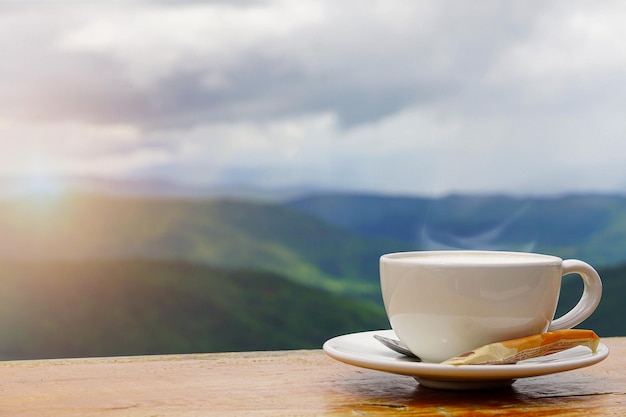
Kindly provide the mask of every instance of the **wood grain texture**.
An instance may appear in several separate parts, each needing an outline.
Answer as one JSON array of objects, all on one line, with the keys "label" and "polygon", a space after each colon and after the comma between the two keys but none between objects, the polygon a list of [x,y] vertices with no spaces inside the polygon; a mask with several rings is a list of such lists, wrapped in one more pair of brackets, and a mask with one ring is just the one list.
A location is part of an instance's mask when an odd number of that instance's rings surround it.
[{"label": "wood grain texture", "polygon": [[381,416],[388,415],[411,416],[495,416],[529,414],[535,416],[626,416],[626,338],[608,338],[602,340],[611,350],[610,356],[601,363],[587,368],[517,381],[512,387],[497,390],[474,392],[439,391],[421,387],[412,378],[358,368],[335,361],[319,350],[300,351],[231,353],[10,362],[0,362],[0,416],[194,416]]}]

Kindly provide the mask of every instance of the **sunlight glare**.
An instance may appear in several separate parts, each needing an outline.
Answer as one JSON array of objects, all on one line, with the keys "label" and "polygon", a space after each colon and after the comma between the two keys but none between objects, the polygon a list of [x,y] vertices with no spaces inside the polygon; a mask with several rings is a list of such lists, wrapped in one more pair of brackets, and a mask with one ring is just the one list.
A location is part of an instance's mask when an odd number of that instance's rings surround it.
[{"label": "sunlight glare", "polygon": [[56,176],[56,175],[41,171],[37,171],[26,175],[23,180],[22,191],[23,195],[35,198],[39,200],[46,200],[58,197],[63,193],[63,188],[61,179]]}]

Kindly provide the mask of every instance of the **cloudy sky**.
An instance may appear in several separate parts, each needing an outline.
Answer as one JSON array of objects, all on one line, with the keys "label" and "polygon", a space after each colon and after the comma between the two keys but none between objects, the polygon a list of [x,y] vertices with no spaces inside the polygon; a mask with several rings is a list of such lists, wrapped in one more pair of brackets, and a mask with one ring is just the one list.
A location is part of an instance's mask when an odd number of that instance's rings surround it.
[{"label": "cloudy sky", "polygon": [[248,184],[266,187],[310,186],[405,194],[439,195],[451,192],[499,192],[537,194],[589,191],[626,192],[626,24],[626,3],[617,1],[510,1],[490,0],[374,1],[332,0],[148,1],[73,2],[0,0],[0,176],[55,177],[71,175],[104,177],[165,179],[191,185]]}]

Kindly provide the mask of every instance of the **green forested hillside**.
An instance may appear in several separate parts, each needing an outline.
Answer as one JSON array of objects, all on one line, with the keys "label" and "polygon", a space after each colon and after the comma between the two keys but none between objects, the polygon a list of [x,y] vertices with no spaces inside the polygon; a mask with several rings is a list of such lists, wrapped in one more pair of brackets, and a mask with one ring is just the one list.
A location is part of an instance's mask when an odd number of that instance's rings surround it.
[{"label": "green forested hillside", "polygon": [[308,285],[330,289],[373,294],[376,290],[378,275],[378,258],[383,252],[403,249],[403,245],[388,239],[364,238],[358,234],[336,227],[305,213],[276,205],[226,200],[187,200],[117,197],[76,194],[45,201],[30,199],[0,201],[0,257],[12,259],[102,259],[138,258],[180,260],[231,268],[244,268],[271,271]]},{"label": "green forested hillside", "polygon": [[[381,304],[349,298],[298,284],[274,274],[242,270],[227,270],[175,261],[109,260],[110,261],[34,262],[4,261],[0,263],[0,360],[38,358],[130,355],[144,354],[319,348],[325,340],[339,334],[389,327]],[[604,281],[604,295],[598,310],[578,327],[593,329],[601,336],[626,336],[624,297],[626,293],[626,266],[600,271]],[[560,315],[579,299],[580,284],[578,279],[567,279],[564,284],[561,304],[556,315]]]},{"label": "green forested hillside", "polygon": [[0,267],[0,360],[15,359],[201,352],[317,348],[327,339],[338,334],[387,327],[386,318],[381,308],[372,303],[347,298],[297,284],[275,274],[241,270],[226,270],[174,261],[125,260],[121,261],[26,262],[2,261]]},{"label": "green forested hillside", "polygon": [[[69,194],[61,198],[0,200],[0,359],[270,349],[317,347],[327,338],[340,333],[388,327],[380,300],[378,261],[380,254],[399,250],[432,249],[423,236],[459,243],[487,245],[489,249],[510,249],[534,236],[532,250],[585,259],[599,268],[605,288],[600,308],[582,327],[593,329],[603,336],[626,335],[624,298],[626,281],[626,267],[607,266],[625,257],[625,211],[620,198],[593,197],[583,203],[577,198],[544,199],[517,207],[508,197],[483,199],[449,198],[437,209],[421,207],[430,227],[426,235],[420,225],[406,223],[410,213],[405,199],[357,199],[359,204],[340,204],[336,209],[341,221],[297,204],[288,206],[226,200],[185,200]],[[578,280],[565,280],[561,310],[579,296]],[[417,210],[427,199],[410,203]],[[411,233],[421,239],[406,239]]]}]

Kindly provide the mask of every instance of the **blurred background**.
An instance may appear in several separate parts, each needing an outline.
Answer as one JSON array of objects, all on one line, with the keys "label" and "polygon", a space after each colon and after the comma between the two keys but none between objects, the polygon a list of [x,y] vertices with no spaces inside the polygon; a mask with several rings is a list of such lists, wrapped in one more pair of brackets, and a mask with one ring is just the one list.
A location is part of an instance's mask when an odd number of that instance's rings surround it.
[{"label": "blurred background", "polygon": [[[605,293],[599,309],[582,325],[604,336],[626,336],[624,297],[626,282],[626,47],[626,4],[616,1],[485,1],[468,3],[461,0],[358,1],[200,0],[34,1],[0,0],[0,360],[16,359],[278,349],[319,348],[326,339],[344,333],[388,327],[378,290],[378,256],[391,251],[435,249],[483,249],[536,251],[592,262],[604,279]],[[559,313],[579,298],[580,282],[566,277]]]}]

